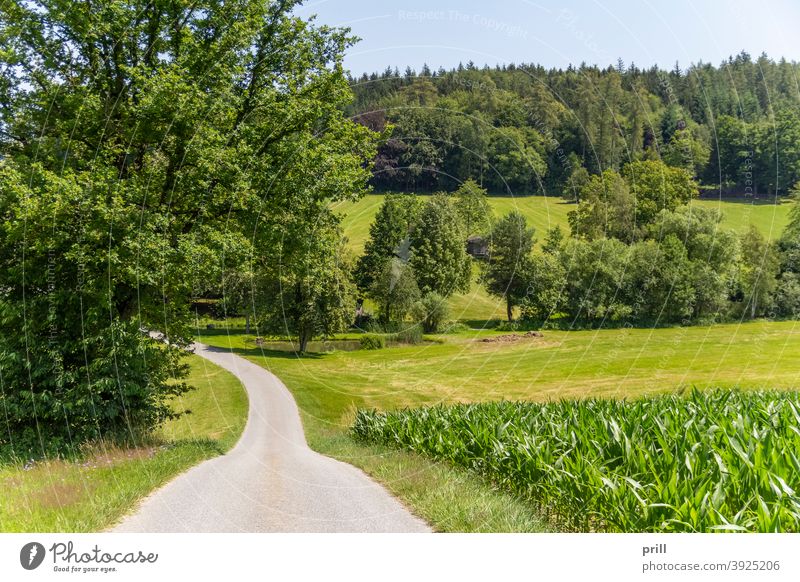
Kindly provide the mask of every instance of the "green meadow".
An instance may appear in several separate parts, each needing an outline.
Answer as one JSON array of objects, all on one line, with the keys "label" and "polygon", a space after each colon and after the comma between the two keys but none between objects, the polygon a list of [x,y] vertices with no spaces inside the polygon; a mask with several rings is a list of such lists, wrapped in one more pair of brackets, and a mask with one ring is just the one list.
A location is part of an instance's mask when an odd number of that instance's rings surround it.
[{"label": "green meadow", "polygon": [[[777,203],[759,200],[733,199],[720,200],[702,199],[691,203],[701,207],[719,209],[723,215],[723,226],[741,232],[747,230],[752,223],[767,237],[773,239],[778,237],[788,223],[788,216],[791,203],[787,202]],[[538,196],[512,197],[508,196],[489,196],[489,203],[496,217],[500,217],[513,210],[521,212],[535,229],[538,237],[541,240],[549,229],[559,225],[567,233],[569,229],[567,215],[576,205],[563,201],[560,197]],[[365,196],[356,202],[342,202],[334,205],[334,209],[343,216],[342,226],[351,246],[356,252],[360,253],[369,236],[369,228],[384,198],[383,194],[371,194]]]}]

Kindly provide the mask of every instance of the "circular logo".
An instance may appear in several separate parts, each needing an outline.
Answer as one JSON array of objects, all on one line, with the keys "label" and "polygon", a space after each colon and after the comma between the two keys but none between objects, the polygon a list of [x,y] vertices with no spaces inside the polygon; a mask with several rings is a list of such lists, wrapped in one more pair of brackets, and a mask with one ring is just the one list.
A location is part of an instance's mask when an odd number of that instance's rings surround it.
[{"label": "circular logo", "polygon": [[30,542],[23,546],[20,552],[20,562],[23,568],[27,570],[33,570],[40,566],[44,559],[46,554],[44,546],[37,542]]}]

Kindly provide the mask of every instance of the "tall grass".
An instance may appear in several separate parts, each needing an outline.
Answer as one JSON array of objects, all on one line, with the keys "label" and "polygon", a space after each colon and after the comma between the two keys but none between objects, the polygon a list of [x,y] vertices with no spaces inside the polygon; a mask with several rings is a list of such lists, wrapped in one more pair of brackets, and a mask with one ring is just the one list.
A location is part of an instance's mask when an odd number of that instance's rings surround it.
[{"label": "tall grass", "polygon": [[350,431],[358,440],[404,448],[474,470],[500,486],[536,502],[565,528],[586,531],[753,531],[765,532],[800,531],[800,399],[795,392],[754,392],[717,390],[630,400],[599,399],[543,403],[506,402],[433,407],[384,413],[360,410]]}]

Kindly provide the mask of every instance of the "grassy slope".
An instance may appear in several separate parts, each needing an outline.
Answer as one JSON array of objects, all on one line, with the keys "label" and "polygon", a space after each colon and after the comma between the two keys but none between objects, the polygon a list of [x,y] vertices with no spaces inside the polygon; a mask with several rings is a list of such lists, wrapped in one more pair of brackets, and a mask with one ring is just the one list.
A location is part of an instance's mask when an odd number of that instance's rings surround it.
[{"label": "grassy slope", "polygon": [[196,356],[190,356],[191,374],[188,381],[199,389],[186,394],[176,405],[178,409],[191,409],[192,414],[168,423],[151,445],[130,449],[97,446],[78,461],[54,460],[39,462],[26,469],[16,465],[0,466],[0,532],[82,532],[97,531],[109,526],[131,509],[138,500],[176,475],[203,460],[221,454],[235,444],[245,425],[248,406],[246,394],[238,380],[228,372]]},{"label": "grassy slope", "polygon": [[336,352],[296,358],[290,354],[252,348],[252,344],[233,329],[230,335],[206,335],[204,342],[233,349],[278,375],[292,391],[300,408],[309,442],[316,450],[354,464],[378,478],[441,531],[534,531],[543,527],[537,516],[522,503],[464,475],[459,471],[409,454],[356,444],[345,435],[356,408],[390,409],[445,403],[507,399],[541,400],[595,396],[627,397],[656,392],[667,392],[683,386],[727,386],[793,388],[800,384],[800,325],[796,322],[755,322],[746,324],[705,327],[558,332],[547,331],[544,338],[508,343],[479,341],[499,335],[493,332],[474,332],[444,337],[444,343],[374,351]]},{"label": "grassy slope", "polygon": [[[723,226],[743,233],[752,223],[766,236],[774,239],[778,237],[788,223],[789,203],[775,204],[734,199],[725,201],[704,199],[692,202],[697,206],[717,209],[723,212]],[[567,213],[576,207],[557,198],[542,196],[512,197],[491,196],[489,201],[495,215],[499,217],[513,210],[517,210],[526,216],[530,225],[536,228],[537,238],[542,239],[549,229],[557,225],[568,231]],[[360,254],[369,235],[369,228],[384,198],[380,193],[366,196],[357,202],[338,203],[334,207],[343,217],[343,225],[345,233],[349,238],[353,249]]]}]

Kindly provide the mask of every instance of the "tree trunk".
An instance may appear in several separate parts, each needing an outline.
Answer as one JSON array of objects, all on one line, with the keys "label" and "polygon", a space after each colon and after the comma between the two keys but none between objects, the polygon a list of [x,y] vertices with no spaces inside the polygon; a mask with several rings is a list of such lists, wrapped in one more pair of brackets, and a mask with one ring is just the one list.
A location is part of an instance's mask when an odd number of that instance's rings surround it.
[{"label": "tree trunk", "polygon": [[298,348],[299,353],[303,354],[306,352],[308,343],[310,338],[310,334],[308,330],[304,328],[302,328],[299,333],[298,340],[299,345]]},{"label": "tree trunk", "polygon": [[508,322],[512,322],[513,320],[513,305],[510,299],[507,299],[507,316]]}]

